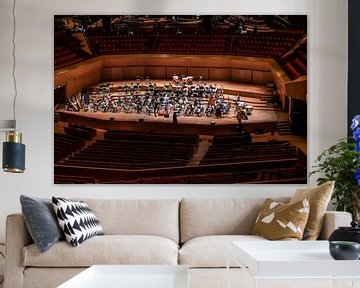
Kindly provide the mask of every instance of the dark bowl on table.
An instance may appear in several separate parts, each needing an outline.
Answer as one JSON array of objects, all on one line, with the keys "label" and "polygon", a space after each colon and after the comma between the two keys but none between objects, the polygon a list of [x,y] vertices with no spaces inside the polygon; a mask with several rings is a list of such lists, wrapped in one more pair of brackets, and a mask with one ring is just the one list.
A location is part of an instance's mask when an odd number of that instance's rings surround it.
[{"label": "dark bowl on table", "polygon": [[329,245],[329,250],[332,257],[336,260],[358,260],[360,256],[360,244],[356,242],[342,241],[331,241]]}]

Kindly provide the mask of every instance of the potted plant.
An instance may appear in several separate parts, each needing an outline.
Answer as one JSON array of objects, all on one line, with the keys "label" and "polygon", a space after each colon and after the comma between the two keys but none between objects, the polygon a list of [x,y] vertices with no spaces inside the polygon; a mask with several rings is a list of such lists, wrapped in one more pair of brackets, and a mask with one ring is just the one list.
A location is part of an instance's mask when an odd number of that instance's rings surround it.
[{"label": "potted plant", "polygon": [[351,128],[353,132],[353,136],[348,139],[342,139],[336,144],[325,150],[317,157],[316,161],[317,165],[313,166],[314,170],[309,174],[311,175],[319,172],[320,175],[317,181],[319,185],[329,181],[335,181],[334,191],[332,196],[333,202],[337,211],[347,211],[353,214],[353,219],[359,223],[360,217],[360,115],[357,115],[353,118]]}]

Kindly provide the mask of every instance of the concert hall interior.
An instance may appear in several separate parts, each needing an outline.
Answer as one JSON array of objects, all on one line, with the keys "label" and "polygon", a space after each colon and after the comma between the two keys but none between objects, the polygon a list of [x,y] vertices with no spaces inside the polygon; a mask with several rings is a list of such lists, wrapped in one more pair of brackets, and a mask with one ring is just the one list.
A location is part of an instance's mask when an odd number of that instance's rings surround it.
[{"label": "concert hall interior", "polygon": [[307,15],[68,15],[55,15],[54,20],[54,184],[130,184],[134,183],[171,184],[235,183],[252,184],[307,183]]}]

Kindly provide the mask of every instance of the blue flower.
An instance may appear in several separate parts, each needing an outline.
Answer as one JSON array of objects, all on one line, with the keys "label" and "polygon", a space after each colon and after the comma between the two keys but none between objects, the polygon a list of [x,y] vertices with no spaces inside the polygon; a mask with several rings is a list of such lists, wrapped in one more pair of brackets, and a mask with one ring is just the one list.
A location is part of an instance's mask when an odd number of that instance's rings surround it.
[{"label": "blue flower", "polygon": [[356,128],[353,132],[353,136],[356,142],[360,142],[360,128]]},{"label": "blue flower", "polygon": [[360,185],[360,167],[359,167],[355,174],[355,179],[357,180],[359,187]]},{"label": "blue flower", "polygon": [[357,128],[358,128],[358,127],[360,123],[360,115],[356,115],[352,120],[352,122],[351,129],[354,130]]},{"label": "blue flower", "polygon": [[[356,142],[356,144],[355,148],[357,152],[360,152],[360,142]],[[359,154],[359,156],[360,156],[360,155]]]}]

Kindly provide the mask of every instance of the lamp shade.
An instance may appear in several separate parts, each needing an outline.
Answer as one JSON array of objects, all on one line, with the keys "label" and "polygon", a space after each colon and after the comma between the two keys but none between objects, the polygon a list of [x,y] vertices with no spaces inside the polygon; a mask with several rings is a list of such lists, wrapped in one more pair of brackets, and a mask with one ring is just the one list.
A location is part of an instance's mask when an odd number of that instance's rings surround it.
[{"label": "lamp shade", "polygon": [[21,143],[22,141],[22,133],[15,131],[8,131],[6,134],[6,142],[3,143],[3,170],[7,172],[16,173],[23,173],[25,169],[25,145]]}]

